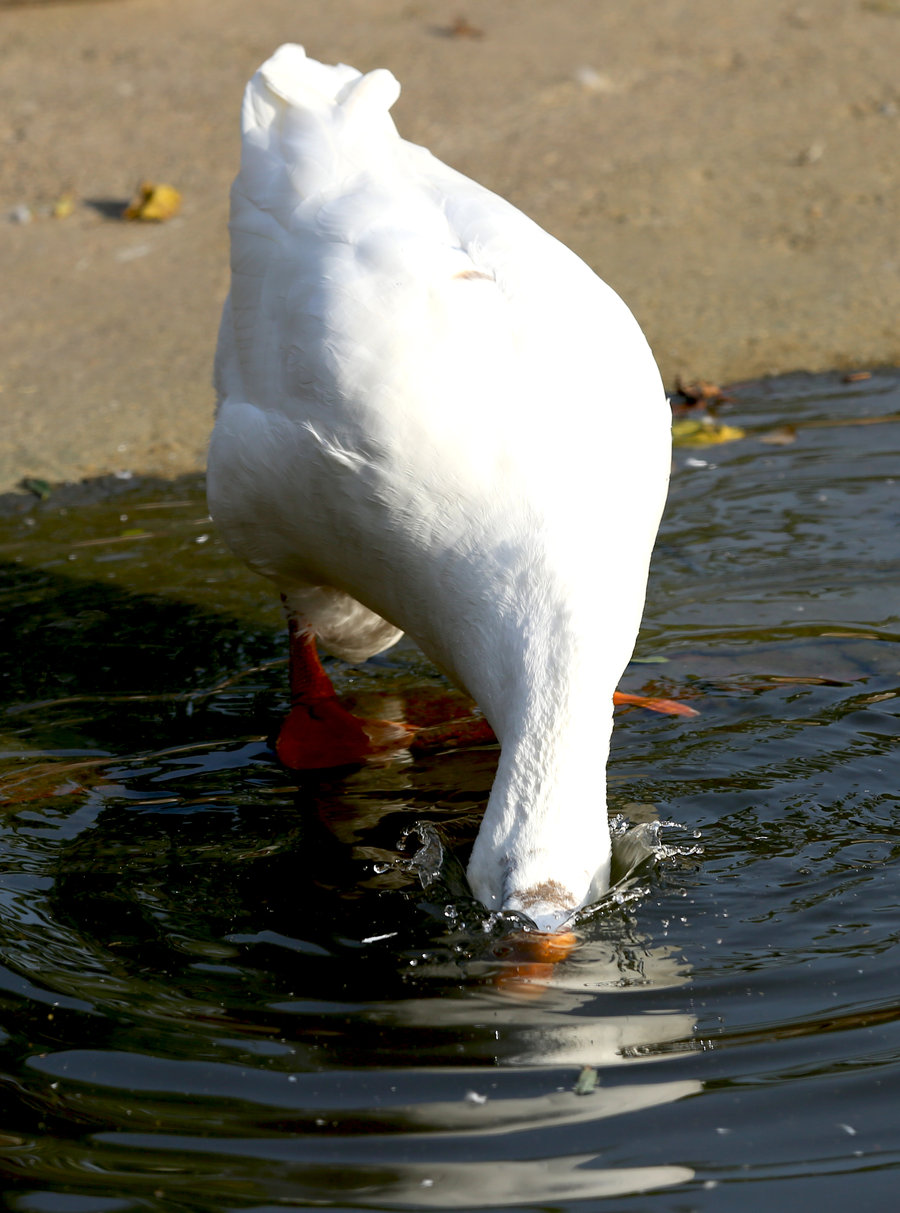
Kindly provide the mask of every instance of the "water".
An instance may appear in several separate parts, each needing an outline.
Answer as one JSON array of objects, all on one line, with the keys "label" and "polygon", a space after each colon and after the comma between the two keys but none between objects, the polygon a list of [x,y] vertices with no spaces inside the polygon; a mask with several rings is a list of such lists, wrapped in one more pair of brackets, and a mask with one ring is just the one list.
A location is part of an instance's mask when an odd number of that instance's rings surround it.
[{"label": "water", "polygon": [[[676,453],[672,495],[654,565],[644,631],[622,689],[678,696],[701,710],[692,721],[621,711],[614,740],[610,811],[644,830],[616,842],[629,879],[578,926],[576,951],[554,966],[524,956],[511,923],[487,916],[466,897],[462,866],[497,760],[491,747],[429,753],[348,774],[292,782],[273,762],[265,740],[286,705],[284,651],[277,603],[221,550],[206,520],[199,484],[108,483],[8,505],[0,524],[3,611],[0,866],[0,1166],[8,1208],[37,1213],[85,1211],[466,1208],[756,1211],[809,1201],[828,1211],[853,1200],[893,1208],[900,1164],[900,808],[897,791],[900,665],[896,548],[900,470],[900,376],[883,373],[862,384],[800,377],[744,387],[728,420],[748,428],[744,441]],[[338,685],[361,704],[434,716],[465,710],[409,645],[361,671],[337,669]],[[761,441],[788,421],[796,430],[787,446]]]}]

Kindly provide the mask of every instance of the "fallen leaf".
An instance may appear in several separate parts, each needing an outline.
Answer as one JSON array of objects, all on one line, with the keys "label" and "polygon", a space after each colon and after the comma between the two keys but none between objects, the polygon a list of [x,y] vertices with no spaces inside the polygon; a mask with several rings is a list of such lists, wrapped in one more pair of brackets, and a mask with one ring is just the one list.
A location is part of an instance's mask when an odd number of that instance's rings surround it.
[{"label": "fallen leaf", "polygon": [[760,436],[760,441],[769,445],[789,445],[796,441],[797,434],[795,426],[789,425],[784,425],[775,428]]},{"label": "fallen leaf", "polygon": [[598,1085],[599,1081],[596,1069],[592,1066],[586,1065],[582,1069],[574,1085],[573,1090],[576,1095],[584,1096],[592,1093]]},{"label": "fallen leaf", "polygon": [[78,793],[103,781],[105,777],[101,768],[109,763],[109,758],[66,763],[51,762],[38,764],[4,775],[0,780],[0,805],[5,810],[38,800]]},{"label": "fallen leaf", "polygon": [[50,497],[52,490],[48,481],[35,477],[25,477],[22,482],[23,487],[37,496],[40,500],[45,501]]},{"label": "fallen leaf", "polygon": [[691,383],[687,383],[679,376],[676,376],[676,392],[685,398],[689,405],[701,404],[705,406],[711,403],[720,403],[730,401],[734,398],[726,395],[718,385],[712,382],[699,379]]},{"label": "fallen leaf", "polygon": [[162,222],[171,218],[179,211],[181,204],[181,195],[174,187],[163,184],[157,185],[144,181],[139,187],[135,196],[123,212],[123,218],[127,220],[154,222]]},{"label": "fallen leaf", "polygon": [[459,16],[446,31],[447,35],[451,37],[458,37],[479,38],[483,37],[484,31],[473,25],[463,16]]},{"label": "fallen leaf", "polygon": [[672,443],[677,447],[704,446],[720,444],[744,438],[746,434],[742,428],[721,423],[709,415],[698,417],[683,417],[672,420]]},{"label": "fallen leaf", "polygon": [[70,189],[60,194],[53,205],[51,213],[54,219],[64,219],[69,217],[74,211],[76,202],[75,195]]}]

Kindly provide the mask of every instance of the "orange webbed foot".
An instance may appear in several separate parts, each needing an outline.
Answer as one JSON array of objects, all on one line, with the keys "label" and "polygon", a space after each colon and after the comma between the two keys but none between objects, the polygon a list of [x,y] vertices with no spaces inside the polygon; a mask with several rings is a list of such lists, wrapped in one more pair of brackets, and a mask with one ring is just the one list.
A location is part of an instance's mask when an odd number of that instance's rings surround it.
[{"label": "orange webbed foot", "polygon": [[692,717],[700,714],[697,710],[682,702],[665,698],[641,696],[616,691],[613,696],[613,702],[615,706],[637,706],[664,714]]},{"label": "orange webbed foot", "polygon": [[281,762],[292,770],[318,770],[364,763],[370,759],[408,745],[415,730],[397,722],[357,717],[341,705],[319,658],[313,632],[301,628],[295,619],[289,617],[291,709],[282,726],[276,742],[276,751]]},{"label": "orange webbed foot", "polygon": [[407,746],[415,731],[398,722],[359,718],[343,708],[335,696],[295,703],[283,723],[276,742],[276,751],[281,762],[291,770],[313,770],[361,764],[372,758]]}]

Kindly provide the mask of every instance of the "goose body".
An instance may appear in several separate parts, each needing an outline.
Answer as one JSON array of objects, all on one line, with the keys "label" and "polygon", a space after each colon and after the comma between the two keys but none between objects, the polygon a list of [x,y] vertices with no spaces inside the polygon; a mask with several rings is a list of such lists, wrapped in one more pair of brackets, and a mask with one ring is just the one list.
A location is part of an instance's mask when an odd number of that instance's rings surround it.
[{"label": "goose body", "polygon": [[399,137],[388,112],[400,89],[390,72],[323,66],[286,44],[257,72],[247,87],[242,112],[243,151],[231,201],[232,283],[221,321],[215,375],[219,403],[207,469],[211,512],[230,548],[282,591],[294,629],[351,662],[370,657],[407,632],[433,661],[477,701],[502,745],[498,769],[467,873],[473,892],[490,909],[520,909],[542,929],[555,929],[608,884],[610,848],[604,778],[612,724],[612,695],[631,654],[642,612],[649,560],[666,492],[670,457],[669,412],[656,365],[639,327],[624,303],[579,258],[508,203]]}]

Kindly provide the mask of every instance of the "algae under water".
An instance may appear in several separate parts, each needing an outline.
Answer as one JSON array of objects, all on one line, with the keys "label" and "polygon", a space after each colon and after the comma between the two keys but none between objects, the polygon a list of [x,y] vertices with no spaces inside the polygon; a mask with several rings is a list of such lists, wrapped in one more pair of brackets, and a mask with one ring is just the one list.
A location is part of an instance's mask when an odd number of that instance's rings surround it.
[{"label": "algae under water", "polygon": [[[467,896],[461,866],[490,786],[497,754],[491,747],[439,751],[295,782],[274,762],[266,740],[287,705],[285,643],[275,596],[223,551],[206,518],[200,483],[109,482],[5,500],[0,525],[3,613],[0,718],[0,1174],[7,1207],[22,1211],[488,1208],[747,1210],[814,1201],[825,1211],[855,1200],[892,1208],[900,1167],[900,803],[900,610],[897,557],[900,468],[900,375],[883,372],[862,383],[798,376],[743,386],[728,418],[748,431],[740,442],[676,452],[671,494],[653,568],[643,632],[622,689],[687,698],[702,715],[676,720],[630,710],[616,718],[608,808],[628,822],[658,822],[659,848],[622,889],[579,923],[575,951],[537,974],[508,948],[509,923],[486,916]],[[409,644],[371,664],[333,669],[344,693],[441,713],[453,696]]]}]

